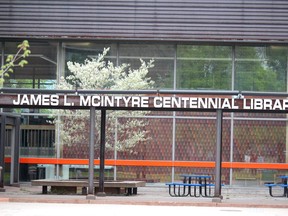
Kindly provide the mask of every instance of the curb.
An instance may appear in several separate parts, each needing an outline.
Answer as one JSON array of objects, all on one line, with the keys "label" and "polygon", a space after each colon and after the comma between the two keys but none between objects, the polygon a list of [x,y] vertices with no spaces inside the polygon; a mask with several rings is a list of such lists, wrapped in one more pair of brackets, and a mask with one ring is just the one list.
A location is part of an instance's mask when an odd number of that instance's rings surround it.
[{"label": "curb", "polygon": [[39,198],[41,199],[22,197],[13,197],[9,198],[0,198],[0,202],[11,202],[34,203],[51,203],[66,204],[64,203],[71,204],[107,204],[132,205],[136,205],[159,206],[190,206],[213,207],[230,207],[253,208],[288,208],[288,203],[283,205],[283,203],[279,204],[268,204],[246,203],[225,203],[219,202],[221,203],[211,202],[210,203],[204,202],[182,202],[160,201],[141,201],[137,200],[133,201],[129,200],[105,200],[97,199],[93,200],[81,199],[55,199]]}]

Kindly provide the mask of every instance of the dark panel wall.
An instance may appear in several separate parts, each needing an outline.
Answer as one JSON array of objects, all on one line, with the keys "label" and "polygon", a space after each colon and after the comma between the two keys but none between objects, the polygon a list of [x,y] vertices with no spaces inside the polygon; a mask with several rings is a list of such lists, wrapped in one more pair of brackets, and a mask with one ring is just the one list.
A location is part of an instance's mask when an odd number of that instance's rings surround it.
[{"label": "dark panel wall", "polygon": [[91,38],[124,39],[169,40],[185,40],[194,41],[201,40],[234,41],[238,40],[261,41],[288,41],[288,0],[100,0],[66,0],[47,0],[43,1],[33,0],[0,0],[0,38],[17,37],[31,37],[40,38],[44,37],[59,38]]}]

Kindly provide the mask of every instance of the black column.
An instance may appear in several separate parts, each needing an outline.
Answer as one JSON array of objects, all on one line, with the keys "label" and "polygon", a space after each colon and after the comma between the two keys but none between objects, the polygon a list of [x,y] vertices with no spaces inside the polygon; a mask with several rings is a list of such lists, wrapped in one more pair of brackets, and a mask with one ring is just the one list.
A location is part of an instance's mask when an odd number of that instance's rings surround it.
[{"label": "black column", "polygon": [[89,147],[89,167],[88,186],[88,194],[86,198],[87,199],[95,199],[94,192],[94,145],[95,127],[95,107],[91,107],[90,110],[90,128]]},{"label": "black column", "polygon": [[4,158],[5,160],[5,145],[6,127],[6,117],[5,115],[1,115],[0,138],[0,166],[2,167],[2,171],[0,181],[0,189],[3,189],[4,187],[4,179],[5,163]]},{"label": "black column", "polygon": [[100,150],[100,161],[99,178],[99,192],[96,194],[99,196],[104,196],[106,195],[104,191],[104,177],[105,159],[105,144],[106,136],[105,138],[106,126],[106,110],[101,110],[101,133]]},{"label": "black column", "polygon": [[12,146],[11,144],[11,160],[12,158],[11,165],[11,176],[12,176],[11,180],[11,184],[16,185],[20,184],[19,183],[19,162],[20,146],[21,134],[20,129],[20,125],[21,121],[19,117],[16,117],[14,121],[13,131],[12,135],[14,141]]},{"label": "black column", "polygon": [[222,160],[222,127],[223,115],[223,111],[221,110],[217,110],[216,131],[217,129],[216,138],[216,152],[215,177],[215,197],[218,197],[222,199],[221,192],[221,178]]}]

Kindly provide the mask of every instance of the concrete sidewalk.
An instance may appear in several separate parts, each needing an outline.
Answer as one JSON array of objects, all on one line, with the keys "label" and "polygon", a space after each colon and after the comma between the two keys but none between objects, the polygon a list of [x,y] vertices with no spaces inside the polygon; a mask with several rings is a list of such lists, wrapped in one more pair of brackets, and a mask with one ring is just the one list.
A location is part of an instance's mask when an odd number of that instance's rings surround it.
[{"label": "concrete sidewalk", "polygon": [[232,186],[234,187],[227,186],[223,187],[222,190],[223,199],[219,202],[214,202],[212,198],[205,198],[201,197],[197,198],[193,197],[169,197],[168,190],[164,183],[147,183],[145,187],[138,188],[138,194],[134,196],[126,196],[120,195],[100,197],[96,196],[96,200],[87,200],[85,195],[64,195],[46,194],[48,195],[41,194],[42,188],[37,186],[33,186],[29,183],[24,183],[17,187],[5,186],[5,192],[0,192],[0,202],[20,202],[37,203],[35,202],[44,203],[72,203],[85,204],[89,203],[102,204],[113,204],[146,205],[179,206],[205,206],[238,207],[248,207],[271,208],[288,208],[288,198],[283,197],[279,198],[271,197],[268,192],[268,188],[263,186],[255,188],[254,187]]}]

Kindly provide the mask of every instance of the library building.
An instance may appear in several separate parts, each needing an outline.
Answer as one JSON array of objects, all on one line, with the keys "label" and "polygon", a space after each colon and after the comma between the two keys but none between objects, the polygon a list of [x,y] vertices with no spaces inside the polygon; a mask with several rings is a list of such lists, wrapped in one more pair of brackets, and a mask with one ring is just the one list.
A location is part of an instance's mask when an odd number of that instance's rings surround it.
[{"label": "library building", "polygon": [[277,178],[288,173],[288,1],[274,0],[201,0],[142,0],[56,1],[16,0],[0,1],[0,65],[5,66],[7,57],[16,55],[22,42],[27,40],[31,52],[25,59],[25,65],[15,65],[9,75],[1,73],[0,114],[0,187],[41,179],[89,179],[89,158],[91,159],[91,138],[93,142],[94,178],[103,178],[107,180],[124,180],[144,181],[148,183],[162,183],[180,181],[182,174],[196,173],[211,176],[226,185],[263,187],[265,182],[277,182]]}]

